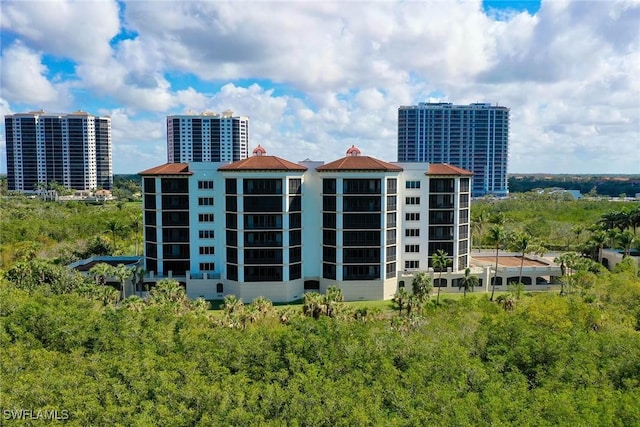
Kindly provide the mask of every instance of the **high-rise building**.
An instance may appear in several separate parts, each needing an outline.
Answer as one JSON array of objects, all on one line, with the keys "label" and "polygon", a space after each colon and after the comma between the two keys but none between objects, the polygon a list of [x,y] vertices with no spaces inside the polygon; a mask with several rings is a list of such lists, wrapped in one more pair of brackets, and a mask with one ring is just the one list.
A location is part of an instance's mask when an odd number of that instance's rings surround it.
[{"label": "high-rise building", "polygon": [[233,112],[227,111],[220,114],[209,113],[167,116],[167,158],[169,163],[192,162],[228,162],[241,160],[248,157],[249,137],[249,119],[245,116],[233,116]]},{"label": "high-rise building", "polygon": [[50,114],[43,111],[5,115],[5,124],[8,186],[9,190],[27,192],[36,191],[39,183],[48,184],[54,181],[70,189],[91,190],[100,188],[110,190],[113,185],[111,133],[111,119],[107,117],[99,117],[80,111],[69,114]]},{"label": "high-rise building", "polygon": [[401,106],[398,111],[398,162],[426,162],[451,164],[474,173],[472,184],[472,196],[481,196],[489,194],[504,196],[508,195],[507,172],[509,129],[509,109],[502,106],[495,106],[485,103],[476,103],[468,105],[453,105],[449,103],[421,103],[413,106]]},{"label": "high-rise building", "polygon": [[298,163],[267,155],[265,149],[258,145],[250,158],[230,163],[193,162],[189,163],[169,163],[142,172],[144,221],[145,267],[153,280],[170,277],[184,283],[188,296],[195,298],[220,299],[231,293],[246,301],[262,295],[274,301],[290,301],[302,298],[305,291],[315,290],[323,292],[330,286],[339,286],[347,300],[369,299],[389,299],[403,286],[409,287],[414,273],[431,269],[431,255],[439,250],[445,251],[450,261],[450,280],[445,279],[438,285],[457,290],[457,281],[469,265],[469,235],[470,172],[452,166],[421,163],[389,163],[361,154],[359,149],[351,147],[343,158],[327,163],[306,160]]}]

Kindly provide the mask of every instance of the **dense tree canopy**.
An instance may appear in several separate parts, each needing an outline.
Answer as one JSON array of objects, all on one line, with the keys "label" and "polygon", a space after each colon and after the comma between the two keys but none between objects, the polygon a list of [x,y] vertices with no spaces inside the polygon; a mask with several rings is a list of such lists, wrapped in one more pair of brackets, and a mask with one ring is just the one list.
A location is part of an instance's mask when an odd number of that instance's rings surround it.
[{"label": "dense tree canopy", "polygon": [[[629,261],[620,264],[615,272],[588,273],[593,280],[579,282],[571,294],[543,293],[521,297],[509,311],[489,301],[486,294],[429,303],[411,315],[351,309],[334,294],[335,315],[304,316],[302,307],[277,309],[286,316],[273,315],[274,307],[262,298],[245,305],[228,299],[223,312],[208,311],[202,304],[185,300],[183,290],[171,280],[158,286],[146,302],[134,295],[121,302],[104,303],[92,289],[105,289],[90,278],[74,287],[51,287],[60,277],[52,272],[50,282],[39,285],[7,276],[0,285],[0,376],[2,383],[0,398],[3,408],[55,409],[68,411],[72,425],[338,425],[578,425],[619,426],[640,424],[640,281],[637,267]],[[248,316],[243,324],[230,322],[236,312]],[[47,269],[40,265],[31,269],[37,274]],[[327,299],[318,298],[317,305],[327,304]]]}]

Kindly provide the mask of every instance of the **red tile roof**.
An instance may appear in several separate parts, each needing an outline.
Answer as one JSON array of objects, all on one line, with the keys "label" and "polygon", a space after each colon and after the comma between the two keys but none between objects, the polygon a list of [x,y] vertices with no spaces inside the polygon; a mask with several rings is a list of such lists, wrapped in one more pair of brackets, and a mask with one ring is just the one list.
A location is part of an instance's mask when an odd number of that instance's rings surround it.
[{"label": "red tile roof", "polygon": [[189,172],[188,168],[188,164],[184,163],[168,163],[163,165],[157,166],[147,170],[140,172],[139,171],[139,175],[192,175],[192,172]]},{"label": "red tile roof", "polygon": [[470,176],[474,173],[461,168],[447,164],[430,164],[427,172],[425,173],[428,175],[461,175]]},{"label": "red tile roof", "polygon": [[222,166],[217,170],[222,171],[300,171],[304,171],[308,169],[303,166],[280,158],[275,156],[255,155],[254,156]]},{"label": "red tile roof", "polygon": [[379,160],[369,156],[353,155],[349,155],[345,157],[321,166],[316,169],[318,171],[402,171],[403,169],[396,165]]}]

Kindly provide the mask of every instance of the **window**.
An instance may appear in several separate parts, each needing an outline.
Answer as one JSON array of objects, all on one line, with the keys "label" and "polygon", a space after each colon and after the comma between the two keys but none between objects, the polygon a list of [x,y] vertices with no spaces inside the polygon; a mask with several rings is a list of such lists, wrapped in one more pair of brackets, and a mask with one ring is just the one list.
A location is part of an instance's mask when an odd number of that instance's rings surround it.
[{"label": "window", "polygon": [[405,236],[410,237],[416,237],[420,236],[420,229],[406,229],[405,232]]},{"label": "window", "polygon": [[388,229],[390,230],[386,230],[386,243],[389,244],[394,244],[396,241],[396,230],[394,229]]},{"label": "window", "polygon": [[336,262],[336,248],[333,247],[323,246],[323,261],[334,262]]},{"label": "window", "polygon": [[388,178],[387,181],[387,193],[390,194],[396,194],[397,190],[397,179],[393,178]]},{"label": "window", "polygon": [[420,203],[420,197],[406,197],[405,199],[405,203],[408,205],[419,205]]},{"label": "window", "polygon": [[463,178],[461,179],[460,180],[460,191],[463,192],[468,192],[469,190],[469,186],[470,180],[467,178]]},{"label": "window", "polygon": [[301,261],[301,254],[302,250],[301,247],[294,247],[289,249],[289,261],[290,263],[299,262]]},{"label": "window", "polygon": [[291,213],[293,214],[289,214],[289,228],[293,229],[296,228],[301,228],[301,214],[299,213]]},{"label": "window", "polygon": [[199,197],[198,200],[198,205],[201,206],[213,206],[214,204],[214,198],[212,197]]},{"label": "window", "polygon": [[199,246],[199,251],[200,255],[211,255],[215,254],[215,247],[213,246],[201,246],[200,248]]},{"label": "window", "polygon": [[214,271],[215,269],[215,263],[209,262],[205,262],[207,263],[200,263],[199,265],[200,271]]},{"label": "window", "polygon": [[301,264],[297,263],[299,264],[294,264],[289,266],[289,279],[292,280],[301,278]]},{"label": "window", "polygon": [[214,230],[199,230],[199,238],[204,239],[213,239],[214,237]]},{"label": "window", "polygon": [[289,193],[292,194],[300,194],[301,192],[301,179],[297,178],[299,179],[289,179]]},{"label": "window", "polygon": [[408,253],[419,253],[420,251],[420,245],[415,245],[405,245],[405,252]]},{"label": "window", "polygon": [[396,196],[387,196],[387,210],[396,210],[397,203]]},{"label": "window", "polygon": [[418,269],[419,267],[419,261],[417,260],[408,260],[406,261],[405,262],[405,269]]},{"label": "window", "polygon": [[198,181],[198,189],[213,189],[214,187],[214,181]]},{"label": "window", "polygon": [[387,264],[386,265],[386,276],[384,277],[389,278],[396,277],[396,263],[389,263]]},{"label": "window", "polygon": [[229,264],[227,264],[227,278],[228,280],[237,281],[238,279],[238,269],[237,265]]},{"label": "window", "polygon": [[378,179],[343,179],[343,194],[380,194],[381,190],[381,181]]},{"label": "window", "polygon": [[391,212],[386,214],[387,226],[387,227],[391,228],[396,226],[396,214],[395,212]]},{"label": "window", "polygon": [[323,210],[326,211],[330,211],[335,212],[336,210],[336,197],[334,196],[323,196]]},{"label": "window", "polygon": [[408,221],[419,221],[420,219],[420,213],[415,213],[411,212],[413,213],[406,213],[405,216],[405,220]]},{"label": "window", "polygon": [[225,190],[226,194],[237,194],[237,188],[236,179],[226,179],[225,182]]},{"label": "window", "polygon": [[282,194],[282,179],[243,179],[243,186],[244,194]]},{"label": "window", "polygon": [[420,187],[420,181],[406,181],[405,183],[405,187],[408,189],[419,189]]},{"label": "window", "polygon": [[289,199],[289,211],[296,212],[301,211],[301,196],[290,196]]},{"label": "window", "polygon": [[323,179],[323,194],[336,194],[336,180],[334,179]]},{"label": "window", "polygon": [[336,278],[336,266],[333,264],[323,263],[323,278],[335,280]]},{"label": "window", "polygon": [[202,214],[199,214],[198,217],[198,221],[201,222],[214,222],[214,214],[212,213],[206,213]]}]

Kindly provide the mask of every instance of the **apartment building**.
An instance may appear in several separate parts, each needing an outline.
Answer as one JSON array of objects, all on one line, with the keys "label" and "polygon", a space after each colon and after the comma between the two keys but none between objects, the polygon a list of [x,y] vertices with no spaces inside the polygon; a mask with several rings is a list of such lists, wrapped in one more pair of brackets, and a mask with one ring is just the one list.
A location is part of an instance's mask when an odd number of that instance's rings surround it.
[{"label": "apartment building", "polygon": [[231,163],[213,162],[168,163],[142,172],[144,199],[145,266],[153,278],[171,277],[185,283],[188,296],[218,299],[232,293],[247,302],[260,295],[275,301],[291,301],[301,298],[304,292],[312,290],[323,292],[330,286],[340,286],[347,300],[390,299],[410,275],[430,268],[430,255],[440,248],[449,254],[454,272],[469,266],[469,209],[471,172],[456,167],[423,163],[390,163],[363,155],[357,147],[351,147],[343,158],[328,163],[309,161],[295,163],[275,156],[267,156],[265,148],[258,146],[251,157]]},{"label": "apartment building", "polygon": [[82,111],[66,114],[50,114],[43,111],[5,115],[5,123],[8,187],[10,191],[33,192],[40,183],[47,184],[54,181],[70,189],[84,190],[105,189],[110,190],[113,185],[111,132],[111,119],[107,117],[98,117]]},{"label": "apartment building", "polygon": [[509,132],[509,109],[502,106],[496,106],[486,103],[476,103],[468,105],[454,105],[450,103],[419,103],[418,105],[398,107],[398,162],[424,162],[450,164],[474,173],[471,191],[473,197],[491,194],[501,197],[508,195],[507,174]]},{"label": "apartment building", "polygon": [[226,111],[220,114],[209,112],[198,114],[176,115],[167,117],[167,159],[168,163],[193,162],[229,162],[241,160],[248,157],[249,138],[249,119],[245,116],[234,116],[232,111]]}]

